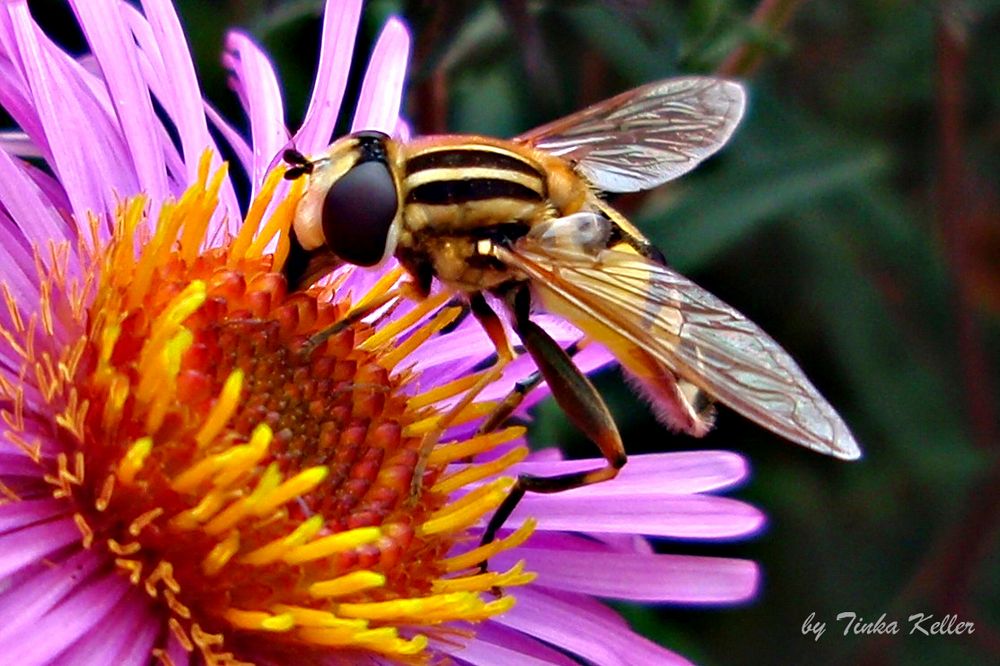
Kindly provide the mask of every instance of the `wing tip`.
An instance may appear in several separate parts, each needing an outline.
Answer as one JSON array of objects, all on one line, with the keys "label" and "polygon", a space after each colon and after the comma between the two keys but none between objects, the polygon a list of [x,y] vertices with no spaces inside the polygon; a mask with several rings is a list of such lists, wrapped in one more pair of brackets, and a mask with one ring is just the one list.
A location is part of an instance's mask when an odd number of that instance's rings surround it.
[{"label": "wing tip", "polygon": [[861,449],[851,432],[847,429],[846,425],[841,422],[832,440],[828,446],[826,452],[835,457],[842,460],[851,461],[857,460],[863,457]]},{"label": "wing tip", "polygon": [[863,457],[863,453],[856,443],[852,440],[849,446],[845,446],[843,443],[839,443],[837,448],[832,450],[831,453],[836,458],[847,461],[855,461],[860,459]]}]

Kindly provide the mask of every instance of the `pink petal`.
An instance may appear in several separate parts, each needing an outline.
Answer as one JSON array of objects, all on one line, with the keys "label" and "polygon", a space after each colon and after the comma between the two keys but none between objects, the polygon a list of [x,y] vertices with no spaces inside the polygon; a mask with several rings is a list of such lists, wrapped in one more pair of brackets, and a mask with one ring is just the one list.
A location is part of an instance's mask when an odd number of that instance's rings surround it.
[{"label": "pink petal", "polygon": [[36,523],[49,520],[68,513],[68,507],[66,503],[51,498],[40,500],[23,500],[0,504],[0,535],[15,531]]},{"label": "pink petal", "polygon": [[[477,664],[505,664],[538,663],[557,666],[576,666],[578,662],[572,660],[556,650],[530,636],[502,626],[491,621],[480,624],[476,630],[475,637],[464,649],[458,650],[448,649],[444,650],[465,661]],[[525,663],[524,658],[535,661]]]},{"label": "pink petal", "polygon": [[[736,453],[721,451],[691,451],[687,452],[661,453],[632,456],[613,481],[596,484],[572,491],[573,495],[593,497],[656,496],[667,494],[685,494],[706,492],[730,487],[746,479],[749,469],[744,458]],[[602,458],[551,463],[524,462],[512,467],[512,472],[545,476],[600,467],[605,462]]]},{"label": "pink petal", "polygon": [[393,132],[397,125],[410,47],[410,37],[407,28],[398,18],[392,16],[383,28],[372,54],[363,82],[352,125],[352,132],[364,129],[378,130],[388,134]]},{"label": "pink petal", "polygon": [[[172,4],[163,0],[144,0],[142,4],[153,41],[143,37],[139,42],[147,53],[155,53],[161,61],[159,72],[171,94],[163,96],[161,103],[176,127],[188,172],[188,181],[193,182],[197,176],[198,164],[202,154],[208,148],[212,148],[218,160],[218,152],[208,130],[207,122],[202,106],[202,96],[185,34]],[[130,24],[137,38],[143,33],[140,29],[144,23],[131,7],[126,6],[131,17]]]},{"label": "pink petal", "polygon": [[48,158],[51,153],[45,134],[26,83],[19,68],[14,65],[20,58],[15,41],[10,17],[0,11],[0,40],[3,56],[0,60],[0,106],[12,117],[14,121],[31,139],[38,149],[42,157]]},{"label": "pink petal", "polygon": [[[198,165],[202,154],[207,148],[213,152],[212,169],[221,167],[221,154],[209,131],[200,88],[185,34],[172,4],[165,0],[144,0],[145,18],[129,5],[122,6],[134,35],[143,52],[156,61],[156,70],[169,94],[158,94],[158,99],[177,129],[186,168],[185,186],[196,180]],[[220,192],[222,208],[233,219],[239,217],[240,209],[231,179],[226,179]]]},{"label": "pink petal", "polygon": [[295,135],[293,142],[296,148],[306,154],[316,153],[325,148],[330,141],[344,96],[362,7],[362,0],[327,0],[324,17],[319,58],[314,86],[301,128]]},{"label": "pink petal", "polygon": [[74,542],[79,542],[82,535],[72,519],[66,518],[32,526],[0,536],[0,579],[12,574],[50,554]]},{"label": "pink petal", "polygon": [[[5,244],[0,244],[0,277],[7,285],[23,316],[37,311],[40,293],[37,280],[33,278],[36,273],[26,250],[15,241]],[[15,239],[20,235],[20,229],[7,215],[0,212],[0,229],[8,238]],[[5,305],[0,310],[0,318],[9,323],[10,316]],[[9,362],[13,368],[19,367],[20,361],[11,358]],[[0,344],[0,348],[6,348],[7,344]]]},{"label": "pink petal", "polygon": [[[161,622],[148,607],[144,612],[131,611],[137,614],[137,627],[132,636],[125,635],[124,644],[118,654],[113,660],[114,664],[142,666],[147,663],[154,642],[158,640],[161,627]],[[127,599],[122,602],[129,601],[135,604],[145,601],[137,589],[130,594],[141,597],[133,601]],[[174,661],[176,666],[186,662]]]},{"label": "pink petal", "polygon": [[0,199],[11,218],[16,221],[21,232],[31,245],[44,247],[50,240],[56,242],[72,239],[75,235],[28,175],[21,161],[11,157],[7,152],[0,150]]},{"label": "pink petal", "polygon": [[114,620],[99,623],[52,662],[54,666],[103,666],[107,664],[142,666],[149,663],[151,651],[162,627],[150,610],[148,599],[137,588],[131,587],[109,614]]},{"label": "pink petal", "polygon": [[[33,461],[26,455],[18,453],[14,453],[0,452],[0,477],[13,477],[17,476],[33,478],[40,478],[44,471],[39,465]],[[2,507],[0,507],[0,515],[2,515]]]},{"label": "pink petal", "polygon": [[44,153],[27,134],[22,131],[4,131],[0,132],[0,147],[13,156],[22,157],[40,158],[44,157]]},{"label": "pink petal", "polygon": [[127,580],[116,573],[112,573],[77,590],[34,624],[31,630],[35,636],[44,636],[46,640],[27,640],[21,635],[5,641],[0,641],[0,653],[9,664],[45,664],[66,649],[82,636],[99,624],[116,621],[107,616],[118,601],[131,587]]},{"label": "pink petal", "polygon": [[494,619],[496,623],[513,628],[546,641],[590,662],[604,666],[647,664],[689,664],[683,658],[628,630],[623,630],[619,624],[585,610],[570,599],[561,599],[530,588],[518,588],[516,593],[517,603],[510,611]]},{"label": "pink petal", "polygon": [[620,496],[586,497],[577,490],[549,495],[527,495],[507,523],[507,527],[516,527],[528,516],[537,517],[540,530],[561,531],[629,533],[678,538],[703,539],[718,539],[743,537],[757,532],[765,522],[763,514],[750,505],[733,499],[709,496],[688,495],[637,498],[625,493]]},{"label": "pink petal", "polygon": [[579,551],[523,547],[499,555],[489,562],[492,570],[504,570],[524,558],[529,570],[538,573],[537,585],[607,598],[643,602],[697,603],[714,604],[745,601],[755,596],[760,572],[754,562],[736,559],[660,554],[641,555],[624,553]]},{"label": "pink petal", "polygon": [[410,124],[400,118],[397,123],[395,131],[391,134],[401,141],[405,142],[409,141],[413,134]]},{"label": "pink petal", "polygon": [[234,30],[227,35],[226,43],[227,53],[222,62],[232,71],[231,84],[237,93],[249,118],[251,129],[251,144],[253,148],[253,169],[250,175],[254,195],[263,182],[267,170],[273,159],[288,144],[288,134],[284,124],[284,111],[281,93],[276,74],[267,56],[249,36]]},{"label": "pink petal", "polygon": [[515,664],[527,666],[552,666],[552,664],[564,664],[571,666],[575,663],[561,656],[561,661],[554,662],[546,658],[536,658],[515,650],[510,649],[506,646],[483,641],[477,638],[466,641],[461,649],[448,649],[449,653],[453,654],[464,662],[478,666],[496,666],[502,664]]},{"label": "pink petal", "polygon": [[134,40],[124,21],[118,0],[73,0],[71,4],[89,44],[100,65],[104,80],[110,95],[140,189],[150,195],[151,202],[163,201],[167,197],[168,190],[161,148],[156,140],[161,123],[155,117],[149,92],[140,73]]},{"label": "pink petal", "polygon": [[[127,158],[128,152],[115,121],[108,117],[99,100],[95,98],[82,78],[83,70],[38,31],[22,0],[7,5],[25,79],[30,89],[31,98],[45,135],[44,142],[51,148],[53,165],[73,205],[72,211],[78,220],[86,220],[88,213],[113,211],[119,196],[136,193],[139,188]],[[79,118],[88,118],[88,132],[78,132]]]},{"label": "pink petal", "polygon": [[20,632],[31,629],[36,623],[67,595],[89,578],[105,560],[94,552],[81,550],[64,561],[57,563],[36,563],[36,570],[5,581],[9,586],[0,595],[0,614],[5,620],[0,626],[0,643],[15,636]]},{"label": "pink petal", "polygon": [[167,639],[167,646],[166,651],[171,663],[175,666],[186,666],[191,663],[191,653],[186,650],[182,646],[171,631]]},{"label": "pink petal", "polygon": [[245,173],[251,173],[253,166],[253,153],[249,145],[240,133],[227,122],[216,109],[206,102],[204,107],[207,118],[227,142],[235,154],[237,160]]},{"label": "pink petal", "polygon": [[[136,53],[138,64],[145,84],[166,114],[170,117],[173,104],[173,92],[165,79],[163,62],[150,25],[139,11],[130,5],[123,4],[121,8],[127,21],[132,35],[138,46]],[[171,193],[178,195],[191,180],[189,172],[194,165],[185,165],[180,149],[169,134],[163,123],[157,122],[155,130],[159,136],[158,141],[162,149]],[[171,118],[174,128],[177,128],[177,120]]]}]

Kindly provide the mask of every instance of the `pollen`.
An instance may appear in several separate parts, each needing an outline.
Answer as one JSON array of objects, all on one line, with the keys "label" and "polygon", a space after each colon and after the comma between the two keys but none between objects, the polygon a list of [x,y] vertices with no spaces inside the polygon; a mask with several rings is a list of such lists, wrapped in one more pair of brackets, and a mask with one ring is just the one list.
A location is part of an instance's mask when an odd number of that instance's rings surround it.
[{"label": "pollen", "polygon": [[[532,521],[491,544],[478,546],[478,531],[514,485],[508,468],[525,457],[522,427],[445,440],[426,455],[424,437],[438,429],[449,405],[475,384],[475,376],[425,386],[410,357],[427,341],[442,334],[460,313],[440,295],[399,307],[411,294],[400,271],[389,272],[365,294],[341,293],[336,279],[301,293],[289,293],[280,269],[288,254],[289,228],[301,184],[277,200],[281,169],[271,173],[235,237],[210,241],[224,172],[211,173],[206,154],[196,183],[179,200],[161,203],[154,218],[142,197],[123,201],[106,240],[100,231],[107,221],[91,220],[92,233],[75,248],[83,268],[69,270],[70,247],[46,249],[47,269],[39,258],[42,306],[38,312],[22,311],[6,285],[0,285],[9,315],[0,335],[32,386],[4,380],[0,390],[8,438],[40,465],[54,497],[69,504],[84,547],[99,551],[164,614],[164,629],[208,664],[246,662],[250,654],[295,664],[339,652],[415,664],[431,661],[433,641],[461,641],[464,627],[502,614],[516,602],[516,589],[534,578],[521,561],[506,572],[480,571],[483,560],[522,543],[534,529]],[[51,411],[59,450],[44,448],[23,418],[28,395]],[[473,402],[449,421],[459,426],[491,413],[492,403]],[[365,303],[385,304],[373,317],[355,316]],[[412,475],[426,465],[416,497]],[[490,451],[490,463],[469,462]]]}]

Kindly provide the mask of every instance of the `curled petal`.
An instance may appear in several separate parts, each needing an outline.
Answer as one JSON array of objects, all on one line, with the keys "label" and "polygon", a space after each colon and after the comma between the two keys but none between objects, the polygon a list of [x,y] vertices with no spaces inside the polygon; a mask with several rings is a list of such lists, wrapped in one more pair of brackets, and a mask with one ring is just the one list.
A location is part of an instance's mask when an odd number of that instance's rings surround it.
[{"label": "curled petal", "polygon": [[342,103],[350,69],[350,64],[363,2],[359,0],[328,0],[323,22],[321,45],[316,77],[308,107],[301,127],[294,137],[294,143],[297,149],[307,154],[321,151],[330,141]]},{"label": "curled petal", "polygon": [[362,86],[352,126],[352,131],[367,129],[377,130],[390,134],[396,129],[397,125],[410,46],[409,32],[403,23],[394,17],[389,19],[382,31],[374,49]]}]

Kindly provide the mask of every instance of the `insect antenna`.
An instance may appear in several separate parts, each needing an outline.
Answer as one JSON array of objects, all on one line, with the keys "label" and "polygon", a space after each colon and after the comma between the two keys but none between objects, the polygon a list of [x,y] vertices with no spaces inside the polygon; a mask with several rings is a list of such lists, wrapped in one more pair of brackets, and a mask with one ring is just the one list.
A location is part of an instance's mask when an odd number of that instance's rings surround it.
[{"label": "insect antenna", "polygon": [[288,148],[282,154],[282,158],[290,167],[284,174],[285,180],[295,180],[304,175],[311,174],[314,167],[314,163],[298,150],[293,148]]}]

